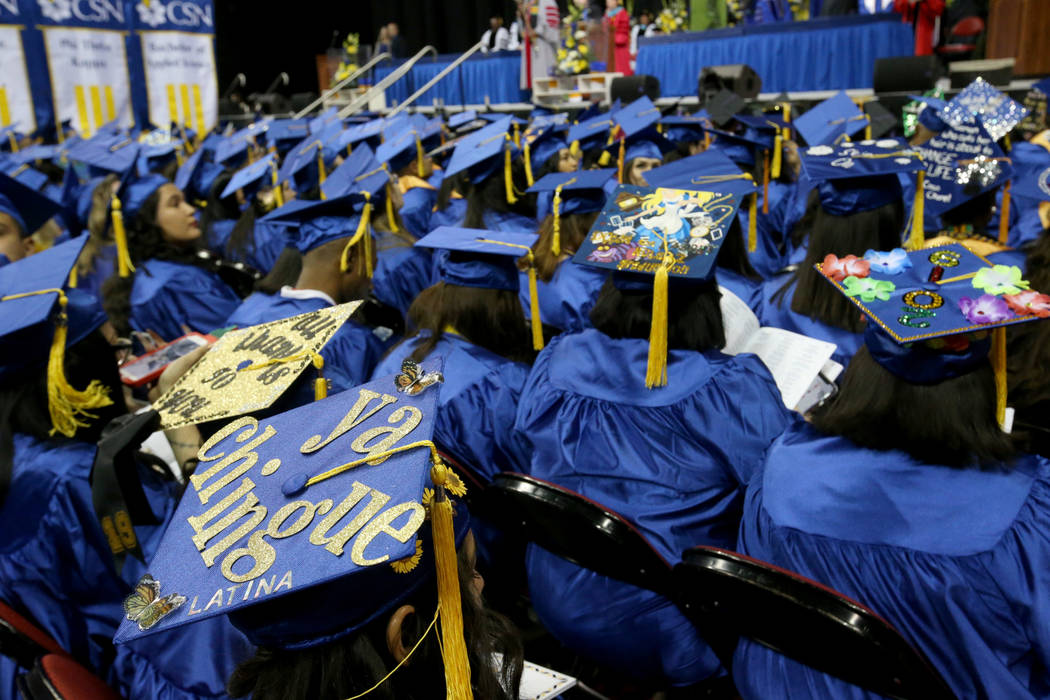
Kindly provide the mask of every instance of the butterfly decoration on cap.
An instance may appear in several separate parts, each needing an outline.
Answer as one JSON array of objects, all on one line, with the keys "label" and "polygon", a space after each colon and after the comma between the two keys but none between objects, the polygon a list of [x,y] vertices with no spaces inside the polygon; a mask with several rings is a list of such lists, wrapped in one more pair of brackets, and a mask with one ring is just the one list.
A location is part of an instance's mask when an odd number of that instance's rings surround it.
[{"label": "butterfly decoration on cap", "polygon": [[407,359],[402,362],[401,373],[394,377],[398,392],[416,396],[430,386],[445,381],[443,376],[439,371],[427,372],[423,371],[418,363]]},{"label": "butterfly decoration on cap", "polygon": [[144,631],[151,628],[166,616],[180,607],[187,602],[187,598],[181,594],[175,593],[160,597],[160,583],[149,574],[145,574],[136,585],[134,591],[125,599],[123,606],[128,620],[137,623],[140,630]]}]

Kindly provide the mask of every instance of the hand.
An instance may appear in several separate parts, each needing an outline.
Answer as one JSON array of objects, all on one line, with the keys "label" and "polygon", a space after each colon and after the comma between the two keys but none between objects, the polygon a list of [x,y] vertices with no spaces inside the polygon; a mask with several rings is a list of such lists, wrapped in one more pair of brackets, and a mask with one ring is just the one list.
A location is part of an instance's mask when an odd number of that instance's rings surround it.
[{"label": "hand", "polygon": [[165,394],[210,348],[212,343],[202,346],[170,363],[164,370],[158,380],[156,386],[148,392],[150,400],[154,401]]}]

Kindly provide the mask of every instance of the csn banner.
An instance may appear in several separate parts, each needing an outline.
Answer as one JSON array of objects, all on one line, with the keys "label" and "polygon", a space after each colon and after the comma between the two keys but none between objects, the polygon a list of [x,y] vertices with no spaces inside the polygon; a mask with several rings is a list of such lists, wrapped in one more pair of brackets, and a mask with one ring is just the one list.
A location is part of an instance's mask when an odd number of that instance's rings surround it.
[{"label": "csn banner", "polygon": [[218,92],[214,52],[214,8],[211,0],[136,0],[132,24],[135,29],[135,40],[139,45],[145,87],[146,117],[154,126],[163,127],[176,123],[201,134],[217,125]]},{"label": "csn banner", "polygon": [[36,117],[34,113],[33,99],[22,35],[25,26],[20,23],[21,17],[15,0],[0,0],[0,64],[3,68],[0,72],[0,128],[14,124],[20,132],[31,132],[36,130]]}]

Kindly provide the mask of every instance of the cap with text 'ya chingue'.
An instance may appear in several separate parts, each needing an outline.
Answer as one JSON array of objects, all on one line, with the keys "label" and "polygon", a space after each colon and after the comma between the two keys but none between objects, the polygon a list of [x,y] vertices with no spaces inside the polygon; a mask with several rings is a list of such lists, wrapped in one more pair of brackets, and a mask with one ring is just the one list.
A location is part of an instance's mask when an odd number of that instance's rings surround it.
[{"label": "cap with text 'ya chingue'", "polygon": [[448,496],[466,492],[462,482],[442,463],[432,442],[441,378],[439,362],[417,365],[408,361],[397,376],[388,376],[261,421],[248,416],[227,424],[204,443],[198,454],[200,462],[144,576],[124,603],[125,617],[114,638],[118,644],[225,613],[257,646],[285,649],[309,648],[351,635],[429,586],[437,586],[438,610],[418,612],[440,618],[440,640],[450,698],[470,685],[470,671],[463,639],[456,547],[467,534],[468,516],[464,507],[454,507]]}]

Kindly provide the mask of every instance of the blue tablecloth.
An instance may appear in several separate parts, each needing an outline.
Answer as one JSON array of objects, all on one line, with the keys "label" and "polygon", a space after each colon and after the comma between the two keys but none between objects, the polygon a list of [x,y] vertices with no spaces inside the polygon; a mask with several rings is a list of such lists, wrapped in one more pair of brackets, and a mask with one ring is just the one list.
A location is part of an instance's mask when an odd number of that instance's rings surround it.
[{"label": "blue tablecloth", "polygon": [[[429,107],[434,99],[442,99],[449,105],[484,103],[487,96],[492,103],[529,102],[529,93],[519,89],[521,53],[513,50],[472,56],[420,97],[414,104]],[[388,105],[403,101],[457,58],[459,54],[422,58],[410,71],[386,91]],[[380,65],[374,70],[373,81],[378,82],[397,67],[398,63]]]},{"label": "blue tablecloth", "polygon": [[696,96],[699,73],[704,66],[744,63],[750,65],[762,79],[762,92],[802,91],[872,87],[874,63],[877,58],[913,55],[913,29],[896,14],[818,18],[811,21],[728,28],[703,32],[690,32],[639,40],[636,72],[655,76],[660,80],[662,96]]}]

